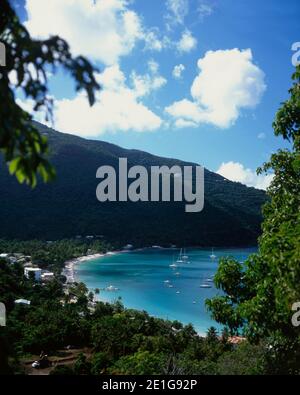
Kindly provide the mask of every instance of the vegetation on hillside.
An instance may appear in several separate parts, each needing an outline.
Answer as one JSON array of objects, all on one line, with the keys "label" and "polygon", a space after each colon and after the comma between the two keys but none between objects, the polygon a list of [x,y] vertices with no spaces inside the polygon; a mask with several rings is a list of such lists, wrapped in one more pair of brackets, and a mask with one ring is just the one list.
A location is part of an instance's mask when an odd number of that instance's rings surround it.
[{"label": "vegetation on hillside", "polygon": [[57,132],[43,125],[35,123],[40,132],[48,138],[51,155],[51,162],[56,167],[57,176],[55,181],[47,184],[40,184],[33,190],[25,185],[20,185],[5,171],[0,173],[0,192],[1,196],[0,217],[0,238],[17,238],[22,240],[39,238],[50,240],[73,238],[77,235],[101,235],[112,243],[118,243],[122,246],[128,243],[143,247],[155,245],[169,246],[173,244],[179,245],[214,246],[254,246],[260,233],[261,221],[261,207],[266,200],[265,192],[230,181],[215,173],[205,170],[205,202],[203,211],[191,214],[185,212],[185,202],[98,202],[95,191],[100,180],[96,179],[96,172],[99,166],[106,165],[114,166],[118,175],[119,157],[128,158],[128,168],[138,165],[143,165],[150,171],[150,166],[184,166],[193,164],[178,160],[155,156],[143,151],[129,150],[101,141],[93,141],[70,135]]},{"label": "vegetation on hillside", "polygon": [[[0,372],[13,374],[26,372],[31,368],[31,364],[25,366],[24,360],[34,361],[41,352],[48,355],[49,360],[63,354],[69,346],[81,350],[73,364],[48,366],[51,374],[91,374],[96,375],[105,373],[116,374],[224,374],[231,373],[229,366],[233,366],[235,358],[240,362],[234,367],[234,371],[242,374],[263,373],[264,365],[264,348],[246,343],[234,347],[228,340],[228,335],[226,330],[219,338],[214,327],[209,330],[206,338],[199,337],[191,325],[184,326],[180,323],[150,317],[146,312],[125,309],[119,299],[113,304],[93,302],[93,295],[89,293],[84,284],[74,284],[66,290],[58,279],[42,285],[24,277],[22,268],[18,263],[11,265],[2,260],[0,264],[0,294],[5,296],[7,307],[7,327],[0,327]],[[25,298],[31,301],[31,305],[16,305],[13,301],[19,298]]]},{"label": "vegetation on hillside", "polygon": [[264,341],[268,348],[268,364],[270,373],[295,374],[300,374],[300,334],[299,327],[293,326],[291,320],[293,314],[292,305],[300,300],[300,65],[293,76],[293,85],[289,92],[291,97],[283,103],[276,115],[273,127],[276,136],[281,136],[291,143],[291,150],[280,150],[271,156],[270,161],[264,165],[260,171],[273,169],[275,176],[267,192],[271,200],[263,207],[264,220],[262,226],[263,233],[259,240],[259,251],[242,264],[232,259],[223,259],[220,263],[215,279],[216,286],[223,290],[226,295],[217,297],[207,302],[208,306],[216,320],[226,325],[234,332],[242,330],[252,343]]}]

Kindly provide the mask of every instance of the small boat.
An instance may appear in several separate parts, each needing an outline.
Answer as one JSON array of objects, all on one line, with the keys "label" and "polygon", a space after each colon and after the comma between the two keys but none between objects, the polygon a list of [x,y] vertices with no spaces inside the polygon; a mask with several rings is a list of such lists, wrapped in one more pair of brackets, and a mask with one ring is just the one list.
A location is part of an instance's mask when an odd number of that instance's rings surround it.
[{"label": "small boat", "polygon": [[180,294],[180,291],[176,291],[176,294]]},{"label": "small boat", "polygon": [[169,288],[173,288],[174,286],[171,284],[168,285]]},{"label": "small boat", "polygon": [[171,264],[168,266],[174,269],[178,266],[174,261],[174,255],[173,258],[172,264]]},{"label": "small boat", "polygon": [[179,263],[183,263],[182,254],[182,249],[181,247],[180,252],[178,258],[176,262]]},{"label": "small boat", "polygon": [[171,282],[169,281],[171,280],[165,280],[164,283],[166,283],[166,284]]},{"label": "small boat", "polygon": [[118,289],[118,288],[112,285],[109,286],[104,289],[107,291],[117,291]]},{"label": "small boat", "polygon": [[196,304],[196,301],[191,302],[194,304]]},{"label": "small boat", "polygon": [[217,257],[214,253],[214,248],[212,248],[212,252],[210,256],[211,259],[213,260],[217,258]]},{"label": "small boat", "polygon": [[180,276],[180,273],[178,272],[175,273],[176,276]]},{"label": "small boat", "polygon": [[203,288],[211,288],[213,287],[209,284],[200,284],[200,286],[198,287]]},{"label": "small boat", "polygon": [[187,261],[189,257],[188,256],[186,252],[186,250],[184,247],[183,256],[182,254],[182,259],[186,261],[186,259]]},{"label": "small boat", "polygon": [[207,282],[212,283],[215,281],[213,279],[209,278],[205,280]]}]

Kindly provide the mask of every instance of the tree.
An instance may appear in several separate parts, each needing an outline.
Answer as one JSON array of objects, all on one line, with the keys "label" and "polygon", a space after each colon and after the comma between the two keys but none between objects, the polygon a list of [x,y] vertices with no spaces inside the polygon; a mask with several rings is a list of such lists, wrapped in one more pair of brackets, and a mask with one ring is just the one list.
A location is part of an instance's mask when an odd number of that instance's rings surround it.
[{"label": "tree", "polygon": [[102,374],[111,362],[110,358],[109,358],[108,354],[107,354],[103,352],[98,352],[93,355],[91,362],[91,374],[95,375],[99,375]]},{"label": "tree", "polygon": [[243,266],[232,259],[222,259],[215,279],[216,286],[224,291],[225,295],[207,301],[207,305],[213,316],[218,321],[226,325],[233,331],[237,332],[242,329],[252,342],[266,339],[268,365],[271,373],[300,373],[300,334],[299,329],[294,327],[291,322],[292,312],[291,308],[294,302],[300,301],[300,176],[300,65],[292,76],[293,84],[289,91],[290,97],[282,105],[276,115],[273,127],[276,136],[281,136],[292,144],[290,149],[282,149],[271,156],[270,161],[262,166],[258,172],[273,170],[274,178],[267,192],[269,199],[263,209],[262,235],[259,240],[259,246],[258,253],[250,256]]},{"label": "tree", "polygon": [[66,365],[58,365],[52,370],[51,370],[49,374],[51,375],[66,376],[74,375],[74,372],[72,368]]},{"label": "tree", "polygon": [[[48,87],[47,72],[51,66],[53,72],[60,66],[70,73],[76,83],[76,91],[84,90],[87,94],[91,106],[95,100],[95,92],[99,87],[94,75],[95,70],[86,58],[81,56],[73,57],[70,52],[68,43],[58,36],[53,36],[46,40],[35,40],[31,38],[27,30],[22,24],[8,0],[2,0],[0,11],[0,40],[6,47],[6,66],[0,69],[0,126],[0,151],[8,165],[10,173],[15,175],[19,182],[25,182],[32,186],[36,186],[38,173],[45,182],[54,178],[55,172],[47,158],[48,146],[46,137],[41,135],[32,123],[32,117],[17,104],[13,88],[17,87],[24,92],[25,97],[34,101],[34,111],[41,110],[45,112],[46,119],[52,119],[53,102],[48,94]],[[16,81],[13,85],[9,78],[12,72],[16,75]]]},{"label": "tree", "polygon": [[76,361],[74,365],[74,373],[77,375],[85,375],[90,374],[91,365],[89,361],[88,362],[86,356],[82,353],[81,352],[78,356]]},{"label": "tree", "polygon": [[139,351],[132,355],[121,357],[110,370],[110,373],[114,374],[137,375],[148,375],[161,374],[163,366],[165,362],[165,357],[161,354],[152,354],[147,351]]}]

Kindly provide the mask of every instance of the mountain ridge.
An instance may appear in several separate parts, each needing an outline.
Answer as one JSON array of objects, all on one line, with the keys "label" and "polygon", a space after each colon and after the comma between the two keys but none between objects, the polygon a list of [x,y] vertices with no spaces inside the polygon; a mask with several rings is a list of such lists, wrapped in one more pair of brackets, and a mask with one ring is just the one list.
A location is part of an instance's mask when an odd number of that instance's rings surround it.
[{"label": "mountain ridge", "polygon": [[27,239],[31,238],[50,239],[68,238],[78,235],[101,235],[108,240],[121,244],[131,243],[140,246],[159,244],[163,245],[178,244],[212,246],[239,246],[254,245],[260,233],[261,206],[267,200],[264,192],[228,180],[217,174],[205,169],[205,201],[204,210],[199,213],[184,213],[184,202],[146,202],[118,202],[101,203],[97,201],[95,193],[97,184],[96,171],[99,166],[110,165],[116,168],[120,157],[127,157],[129,167],[135,165],[151,166],[196,165],[195,163],[171,158],[165,158],[135,149],[126,149],[110,143],[98,140],[90,140],[69,134],[59,132],[39,123],[34,122],[39,131],[48,137],[50,149],[50,158],[57,171],[57,179],[52,183],[44,185],[40,182],[34,190],[24,185],[20,185],[9,175],[3,162],[1,167],[0,180],[1,203],[0,208],[0,237]]}]

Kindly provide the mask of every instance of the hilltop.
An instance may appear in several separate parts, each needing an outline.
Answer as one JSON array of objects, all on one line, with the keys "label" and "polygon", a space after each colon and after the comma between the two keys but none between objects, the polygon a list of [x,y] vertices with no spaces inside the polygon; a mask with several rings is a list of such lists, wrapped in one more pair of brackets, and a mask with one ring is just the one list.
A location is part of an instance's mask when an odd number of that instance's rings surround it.
[{"label": "hilltop", "polygon": [[205,169],[205,209],[199,213],[185,213],[184,203],[148,202],[133,203],[129,202],[101,203],[96,199],[95,191],[99,182],[96,178],[96,171],[99,166],[110,165],[117,169],[119,157],[128,157],[128,166],[141,165],[148,167],[152,165],[181,166],[194,164],[175,159],[159,157],[143,151],[126,149],[103,141],[84,139],[73,135],[61,133],[36,122],[36,126],[49,140],[51,160],[57,171],[56,181],[46,185],[41,183],[32,191],[27,185],[19,185],[14,178],[9,175],[4,164],[1,165],[0,178],[0,194],[1,198],[0,213],[0,237],[24,239],[46,239],[50,240],[74,237],[78,235],[100,235],[108,240],[123,244],[132,243],[138,246],[157,244],[164,245],[169,244],[211,246],[242,246],[255,244],[260,233],[261,207],[266,199],[264,192],[228,180],[217,174]]}]

